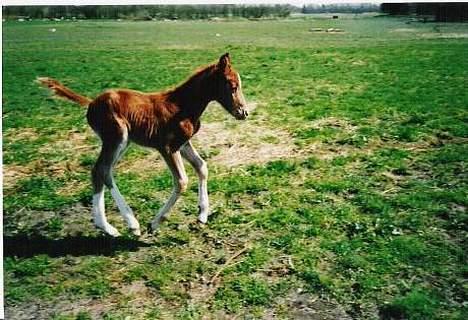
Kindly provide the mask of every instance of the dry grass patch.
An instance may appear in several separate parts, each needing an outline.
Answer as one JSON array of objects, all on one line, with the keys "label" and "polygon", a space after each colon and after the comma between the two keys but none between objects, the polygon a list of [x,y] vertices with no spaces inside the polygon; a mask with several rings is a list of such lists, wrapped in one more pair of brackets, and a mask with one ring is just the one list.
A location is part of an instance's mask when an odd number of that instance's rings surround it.
[{"label": "dry grass patch", "polygon": [[[3,164],[3,187],[7,189],[15,186],[18,181],[25,178],[31,174],[32,170],[30,167],[11,164]],[[21,141],[33,141],[37,139],[38,133],[36,129],[32,128],[25,127],[23,128],[13,128],[6,131],[4,135],[5,140],[11,143]],[[4,152],[8,152],[8,145],[6,142],[6,148],[4,148]]]},{"label": "dry grass patch", "polygon": [[19,180],[21,180],[31,175],[31,171],[30,168],[23,166],[7,164],[3,164],[3,188],[5,189],[9,189],[15,186]]},{"label": "dry grass patch", "polygon": [[421,33],[420,36],[424,38],[443,39],[464,39],[468,38],[468,33]]},{"label": "dry grass patch", "polygon": [[[97,154],[98,149],[95,142],[93,143],[94,138],[97,140],[91,130],[86,130],[83,132],[73,131],[57,133],[53,138],[53,142],[44,145],[39,148],[38,153],[44,155],[44,157],[38,160],[31,162],[30,166],[34,171],[36,173],[43,173],[60,177],[69,172],[74,172],[83,171],[84,167],[80,163],[80,158],[85,155]],[[52,158],[51,156],[56,157],[58,160],[44,160]]]},{"label": "dry grass patch", "polygon": [[[362,152],[362,149],[357,148],[352,146],[349,146],[325,144],[321,142],[316,142],[308,144],[304,149],[300,150],[302,155],[312,155],[317,158],[321,160],[331,160],[337,157],[344,157],[358,152]],[[366,150],[370,153],[372,151]]]},{"label": "dry grass patch", "polygon": [[[296,146],[290,132],[279,128],[274,129],[264,124],[265,120],[254,122],[247,121],[233,125],[229,122],[215,122],[202,124],[200,131],[193,139],[195,146],[201,151],[209,155],[214,154],[211,158],[216,163],[229,167],[252,164],[261,164],[275,160],[296,158],[311,154],[321,159],[329,160],[339,156],[346,156],[362,149],[351,146],[327,144],[320,142],[310,143],[303,147]],[[313,120],[309,125],[311,129],[320,129],[326,127],[339,128],[344,134],[352,134],[359,128],[346,120],[334,117]]]},{"label": "dry grass patch", "polygon": [[24,140],[29,140],[27,141],[35,140],[39,135],[36,129],[27,127],[24,127],[20,128],[13,128],[9,129],[5,132],[4,137],[10,141],[13,142]]},{"label": "dry grass patch", "polygon": [[391,31],[393,32],[402,33],[415,32],[419,32],[419,30],[418,29],[410,28],[397,28]]},{"label": "dry grass patch", "polygon": [[96,149],[96,143],[90,143],[94,140],[98,141],[95,135],[90,129],[86,129],[86,130],[82,132],[76,131],[71,131],[59,132],[55,134],[53,138],[53,142],[47,144],[42,146],[38,151],[45,154],[56,152],[54,151],[59,150],[62,152],[67,153],[76,157],[80,155],[85,153],[89,153]]},{"label": "dry grass patch", "polygon": [[[80,163],[80,157],[87,154],[92,154],[96,148],[95,144],[91,143],[93,133],[89,130],[82,132],[75,131],[58,133],[52,137],[52,142],[39,146],[38,150],[39,158],[24,165],[5,164],[3,170],[3,184],[4,188],[9,189],[15,187],[20,180],[40,175],[58,178],[63,178],[66,174],[86,170]],[[36,130],[29,128],[23,128],[20,130],[9,130],[10,140],[17,141],[22,140],[35,139],[39,136]],[[70,181],[57,192],[61,195],[68,195],[72,194],[78,189],[84,187],[84,183],[75,181]]]},{"label": "dry grass patch", "polygon": [[228,167],[232,167],[240,165],[264,163],[274,160],[292,157],[296,153],[294,144],[291,135],[286,131],[282,129],[273,129],[264,125],[260,122],[250,122],[246,121],[232,127],[227,122],[207,123],[202,125],[200,131],[194,139],[195,146],[202,151],[209,154],[215,154],[212,158],[213,161]]},{"label": "dry grass patch", "polygon": [[[340,84],[336,83],[326,80],[318,79],[314,79],[313,86],[313,94],[314,92],[316,97],[319,92],[326,92],[334,96],[340,96],[346,93],[352,92],[359,93],[363,93],[367,88],[367,84],[363,82],[356,84],[349,83],[349,84],[340,83]],[[353,63],[357,61],[351,62],[354,65],[361,66],[367,64],[360,60],[356,63]],[[334,62],[348,65],[350,62],[349,60],[344,60],[340,61],[336,61]]]},{"label": "dry grass patch", "polygon": [[331,127],[338,128],[343,131],[347,133],[352,133],[356,131],[358,127],[352,124],[348,121],[347,120],[334,117],[326,117],[328,118],[323,118],[315,120],[311,122],[310,121],[309,127],[313,129],[320,129],[324,127]]},{"label": "dry grass patch", "polygon": [[163,160],[160,155],[156,150],[152,150],[148,155],[141,156],[137,159],[133,160],[127,160],[124,155],[119,163],[116,168],[116,172],[121,173],[134,173],[140,176],[144,176],[150,173],[164,169],[166,166]]},{"label": "dry grass patch", "polygon": [[62,196],[70,196],[75,194],[77,190],[81,190],[85,188],[89,188],[91,193],[91,178],[90,181],[84,181],[72,180],[64,186],[56,190],[56,194]]}]

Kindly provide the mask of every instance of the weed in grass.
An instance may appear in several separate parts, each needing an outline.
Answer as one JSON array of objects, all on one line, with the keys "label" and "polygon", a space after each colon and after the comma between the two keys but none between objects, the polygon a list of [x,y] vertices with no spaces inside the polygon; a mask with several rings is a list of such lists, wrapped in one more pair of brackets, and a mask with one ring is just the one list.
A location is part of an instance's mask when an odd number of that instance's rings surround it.
[{"label": "weed in grass", "polygon": [[437,300],[436,300],[429,294],[421,290],[414,289],[404,296],[398,297],[390,304],[382,307],[380,311],[381,317],[384,319],[406,318],[411,319],[428,319],[432,317],[438,306]]},{"label": "weed in grass", "polygon": [[88,312],[85,311],[81,311],[77,314],[76,319],[77,320],[88,320],[92,319],[92,318]]},{"label": "weed in grass", "polygon": [[109,295],[113,291],[111,285],[109,281],[105,279],[97,279],[86,282],[78,283],[73,283],[67,291],[71,294],[79,296],[94,298],[101,298]]},{"label": "weed in grass", "polygon": [[40,255],[30,259],[24,259],[26,260],[11,258],[5,258],[5,266],[15,277],[19,278],[29,276],[33,276],[42,275],[48,273],[52,271],[50,259],[46,256]]},{"label": "weed in grass", "polygon": [[269,305],[271,294],[271,289],[264,280],[243,276],[242,276],[228,282],[218,289],[215,296],[216,305],[233,313],[237,311],[243,306],[254,305],[252,306],[261,305]]}]

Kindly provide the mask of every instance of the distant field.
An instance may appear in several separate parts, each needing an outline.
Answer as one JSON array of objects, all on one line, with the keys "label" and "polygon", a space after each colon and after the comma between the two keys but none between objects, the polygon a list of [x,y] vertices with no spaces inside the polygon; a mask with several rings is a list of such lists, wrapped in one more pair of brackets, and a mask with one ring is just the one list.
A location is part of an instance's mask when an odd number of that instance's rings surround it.
[{"label": "distant field", "polygon": [[[340,19],[309,18],[270,21],[186,22],[3,22],[3,174],[6,319],[296,319],[467,319],[467,218],[468,24],[407,23],[406,19],[379,17],[352,18]],[[99,151],[99,141],[87,126],[84,109],[65,101],[53,99],[32,81],[38,76],[51,76],[89,97],[109,88],[124,87],[144,91],[160,90],[179,83],[197,67],[211,63],[227,50],[242,76],[244,93],[254,109],[248,121],[238,123],[217,104],[210,105],[194,143],[208,163],[210,171],[209,185],[212,213],[207,227],[196,224],[197,200],[196,174],[187,166],[191,185],[158,233],[135,239],[128,233],[110,197],[106,198],[108,218],[125,236],[111,240],[95,229],[91,221],[91,189],[89,173]],[[117,184],[144,226],[170,195],[172,181],[156,152],[133,145],[116,168]],[[309,31],[313,28],[343,30],[339,32]]]}]

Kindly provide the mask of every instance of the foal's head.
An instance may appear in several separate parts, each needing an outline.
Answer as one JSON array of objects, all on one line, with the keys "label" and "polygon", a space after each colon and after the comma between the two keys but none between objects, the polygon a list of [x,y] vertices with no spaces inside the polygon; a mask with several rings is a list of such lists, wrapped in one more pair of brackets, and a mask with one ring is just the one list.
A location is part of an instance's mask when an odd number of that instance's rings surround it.
[{"label": "foal's head", "polygon": [[238,120],[244,120],[248,115],[246,108],[246,102],[242,92],[240,75],[232,67],[230,58],[228,52],[221,57],[216,65],[217,83],[217,92],[215,100],[221,104],[224,108]]}]

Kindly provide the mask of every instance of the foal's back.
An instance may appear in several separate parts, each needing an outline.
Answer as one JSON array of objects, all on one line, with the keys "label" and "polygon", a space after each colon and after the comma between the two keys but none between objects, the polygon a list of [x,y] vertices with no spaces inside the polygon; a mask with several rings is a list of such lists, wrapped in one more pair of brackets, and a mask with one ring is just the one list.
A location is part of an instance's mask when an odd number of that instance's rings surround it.
[{"label": "foal's back", "polygon": [[177,111],[175,106],[167,100],[167,95],[163,93],[149,94],[127,89],[115,89],[105,91],[93,100],[89,106],[87,115],[88,123],[99,136],[108,138],[113,137],[119,138],[127,135],[129,139],[141,145],[157,147],[158,137],[171,118]]}]

